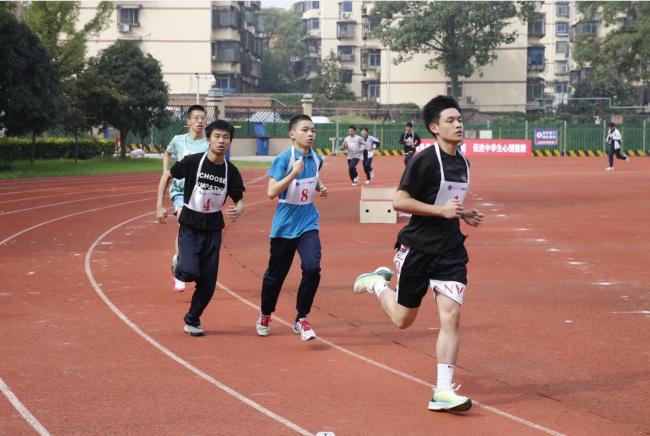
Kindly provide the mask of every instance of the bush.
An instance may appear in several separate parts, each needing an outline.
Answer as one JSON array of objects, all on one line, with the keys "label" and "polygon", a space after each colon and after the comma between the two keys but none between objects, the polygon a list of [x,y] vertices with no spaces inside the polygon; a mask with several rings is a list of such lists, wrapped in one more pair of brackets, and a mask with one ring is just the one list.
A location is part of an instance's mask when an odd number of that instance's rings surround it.
[{"label": "bush", "polygon": [[[74,138],[36,138],[34,159],[74,159],[76,148]],[[32,142],[31,138],[14,138],[2,137],[0,140],[0,161],[5,162],[11,162],[17,160],[29,160],[32,146]],[[112,156],[115,151],[115,144],[113,140],[101,139],[90,137],[78,138],[78,145],[77,158],[83,160],[97,157]]]}]

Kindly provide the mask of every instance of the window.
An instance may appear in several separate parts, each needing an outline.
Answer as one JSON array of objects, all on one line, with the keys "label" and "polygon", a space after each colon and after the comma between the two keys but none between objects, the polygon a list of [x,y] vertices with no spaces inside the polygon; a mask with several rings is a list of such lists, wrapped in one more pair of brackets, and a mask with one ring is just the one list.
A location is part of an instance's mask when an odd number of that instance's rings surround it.
[{"label": "window", "polygon": [[340,79],[342,83],[351,83],[352,81],[352,75],[353,71],[350,69],[343,69],[345,70],[341,70],[341,75]]},{"label": "window", "polygon": [[559,2],[557,3],[556,4],[556,16],[561,17],[569,17],[569,3],[567,2]]},{"label": "window", "polygon": [[320,27],[320,23],[318,18],[311,18],[303,21],[303,28],[306,34],[307,33],[312,33],[312,32],[316,33],[318,32]]},{"label": "window", "polygon": [[339,46],[338,49],[338,57],[340,61],[345,62],[354,61],[354,57],[353,48],[355,47],[349,46]]},{"label": "window", "polygon": [[236,62],[240,62],[241,51],[240,48],[240,43],[237,41],[220,41],[213,43],[213,56],[217,56],[215,60],[219,61]]},{"label": "window", "polygon": [[556,61],[555,64],[555,73],[558,74],[568,74],[569,70],[568,65],[568,61]]},{"label": "window", "polygon": [[576,33],[579,34],[587,34],[596,35],[597,33],[598,27],[598,23],[595,21],[584,21],[586,22],[581,22],[576,25]]},{"label": "window", "polygon": [[320,49],[320,39],[310,38],[305,40],[305,43],[307,47],[308,52],[318,52]]},{"label": "window", "polygon": [[533,101],[543,98],[544,90],[544,83],[543,79],[539,78],[528,78],[527,81],[527,101]]},{"label": "window", "polygon": [[535,14],[535,15],[528,24],[528,35],[536,37],[543,37],[545,34],[545,14]]},{"label": "window", "polygon": [[381,51],[378,49],[368,49],[362,50],[361,57],[361,69],[364,70],[371,68],[376,68],[380,67],[381,63]]},{"label": "window", "polygon": [[140,7],[131,7],[119,6],[119,24],[124,24],[132,26],[139,26],[139,15]]},{"label": "window", "polygon": [[230,83],[231,85],[231,76],[226,74],[227,75],[221,74],[217,74],[216,77],[216,87],[219,88],[226,90],[224,89],[229,89],[231,88]]},{"label": "window", "polygon": [[238,28],[238,16],[236,12],[228,9],[213,9],[212,18],[213,28],[218,28],[229,27]]},{"label": "window", "polygon": [[528,58],[527,62],[528,66],[528,71],[543,71],[545,62],[544,55],[544,47],[535,46],[537,47],[528,47]]},{"label": "window", "polygon": [[345,13],[351,13],[352,11],[352,1],[342,1],[341,4],[341,11]]},{"label": "window", "polygon": [[568,35],[569,33],[569,23],[567,22],[557,22],[556,25],[556,35]]},{"label": "window", "polygon": [[362,39],[372,38],[374,36],[374,32],[379,24],[379,20],[374,16],[364,16],[362,19]]},{"label": "window", "polygon": [[556,53],[560,54],[564,54],[567,58],[569,54],[569,42],[565,41],[560,41],[556,43]]},{"label": "window", "polygon": [[362,96],[369,100],[375,101],[379,99],[380,95],[380,85],[378,81],[367,81],[363,83],[362,92]]},{"label": "window", "polygon": [[463,90],[462,83],[460,82],[458,83],[454,93],[452,93],[452,84],[451,82],[447,82],[447,95],[449,96],[458,97],[462,97],[463,95]]},{"label": "window", "polygon": [[569,82],[567,81],[559,81],[561,82],[556,82],[555,87],[555,92],[557,93],[564,94],[568,94],[569,92]]},{"label": "window", "polygon": [[338,22],[337,25],[337,38],[354,38],[354,29],[355,23],[351,22]]}]

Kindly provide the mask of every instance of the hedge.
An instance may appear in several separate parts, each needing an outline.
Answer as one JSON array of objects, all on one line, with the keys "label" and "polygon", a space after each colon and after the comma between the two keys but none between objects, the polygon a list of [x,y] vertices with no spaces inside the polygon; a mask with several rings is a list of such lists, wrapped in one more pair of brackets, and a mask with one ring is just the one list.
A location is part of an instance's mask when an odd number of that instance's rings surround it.
[{"label": "hedge", "polygon": [[[35,159],[74,159],[76,147],[74,138],[36,138],[35,145]],[[0,161],[7,162],[18,160],[29,160],[32,147],[32,142],[31,138],[16,138],[0,137]],[[83,137],[78,139],[78,153],[77,158],[83,160],[97,157],[112,156],[115,152],[115,144],[113,140],[101,139],[90,137]]]}]

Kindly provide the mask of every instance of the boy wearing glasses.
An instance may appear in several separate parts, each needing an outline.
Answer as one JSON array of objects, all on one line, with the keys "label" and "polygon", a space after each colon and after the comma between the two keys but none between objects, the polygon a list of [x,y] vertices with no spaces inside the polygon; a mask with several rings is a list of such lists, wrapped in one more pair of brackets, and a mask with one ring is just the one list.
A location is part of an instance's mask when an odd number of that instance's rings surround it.
[{"label": "boy wearing glasses", "polygon": [[[163,179],[168,180],[170,173],[170,160],[180,161],[185,157],[192,154],[201,153],[205,153],[208,149],[208,143],[204,134],[204,130],[206,123],[206,112],[203,106],[197,105],[191,105],[186,114],[186,120],[188,128],[188,132],[184,134],[174,136],[167,147],[163,155],[163,173],[161,177],[161,184]],[[184,179],[173,179],[169,189],[169,195],[173,205],[173,215],[177,215],[183,206]],[[183,292],[186,286],[184,282],[172,276],[174,284],[174,288],[176,292]],[[178,251],[178,242],[176,239],[175,244],[175,253],[172,259],[172,271],[176,262]]]}]

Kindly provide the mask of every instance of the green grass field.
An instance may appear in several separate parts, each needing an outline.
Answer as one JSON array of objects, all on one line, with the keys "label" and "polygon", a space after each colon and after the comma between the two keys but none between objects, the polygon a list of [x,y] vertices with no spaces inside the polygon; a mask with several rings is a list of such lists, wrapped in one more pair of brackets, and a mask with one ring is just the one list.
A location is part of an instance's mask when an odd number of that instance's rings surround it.
[{"label": "green grass field", "polygon": [[[36,160],[33,166],[27,161],[19,161],[0,165],[0,179],[17,179],[37,177],[66,176],[101,174],[136,173],[145,172],[160,172],[162,168],[162,160],[153,158],[137,159],[102,158],[98,159],[80,160],[76,163],[72,160]],[[265,168],[270,166],[270,162],[245,161],[238,161],[234,164],[239,168]]]}]

